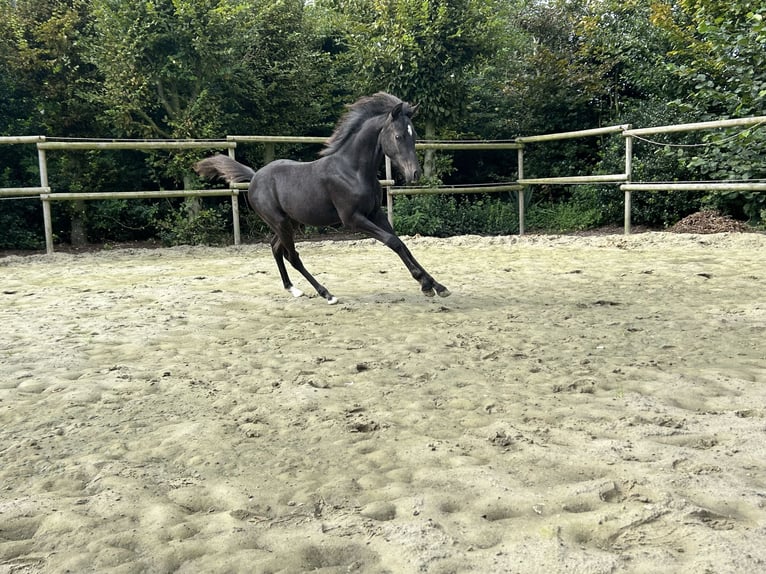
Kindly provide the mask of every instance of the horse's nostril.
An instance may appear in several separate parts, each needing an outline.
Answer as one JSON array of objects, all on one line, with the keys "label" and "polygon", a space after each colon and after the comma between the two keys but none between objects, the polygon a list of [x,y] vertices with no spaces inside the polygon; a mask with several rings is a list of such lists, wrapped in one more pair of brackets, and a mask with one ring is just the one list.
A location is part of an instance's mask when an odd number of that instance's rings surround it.
[{"label": "horse's nostril", "polygon": [[413,181],[418,181],[420,178],[420,174],[421,176],[420,170],[418,170],[416,169],[413,174]]}]

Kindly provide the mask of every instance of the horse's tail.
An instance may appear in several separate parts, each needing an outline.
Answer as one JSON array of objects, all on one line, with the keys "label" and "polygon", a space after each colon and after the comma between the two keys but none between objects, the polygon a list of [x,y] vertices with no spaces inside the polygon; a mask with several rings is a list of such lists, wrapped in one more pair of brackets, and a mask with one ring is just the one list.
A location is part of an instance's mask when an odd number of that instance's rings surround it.
[{"label": "horse's tail", "polygon": [[217,154],[217,155],[204,159],[196,163],[193,167],[196,173],[202,177],[207,179],[211,179],[219,178],[224,180],[228,183],[243,183],[250,182],[256,172],[249,167],[236,161],[228,156]]}]

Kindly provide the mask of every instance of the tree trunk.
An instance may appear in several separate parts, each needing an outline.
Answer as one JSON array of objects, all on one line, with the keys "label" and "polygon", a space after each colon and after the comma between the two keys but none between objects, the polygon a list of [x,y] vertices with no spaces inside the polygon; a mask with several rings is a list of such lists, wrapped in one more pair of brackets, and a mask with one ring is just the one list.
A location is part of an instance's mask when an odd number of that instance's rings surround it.
[{"label": "tree trunk", "polygon": [[[186,197],[184,204],[188,218],[190,221],[196,218],[199,214],[202,208],[201,197]],[[194,188],[194,177],[190,174],[186,174],[183,181],[184,189],[186,190]]]},{"label": "tree trunk", "polygon": [[71,205],[70,242],[73,247],[84,247],[87,243],[87,234],[86,211],[85,201],[80,200],[74,200]]}]

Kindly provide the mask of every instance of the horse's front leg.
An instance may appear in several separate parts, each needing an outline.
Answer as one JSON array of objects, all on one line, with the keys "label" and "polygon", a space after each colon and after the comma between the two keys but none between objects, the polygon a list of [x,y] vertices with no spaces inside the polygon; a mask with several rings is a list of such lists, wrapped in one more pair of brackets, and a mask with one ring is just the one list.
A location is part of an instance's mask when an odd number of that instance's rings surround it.
[{"label": "horse's front leg", "polygon": [[451,293],[445,286],[437,282],[418,262],[403,242],[395,233],[383,212],[378,211],[368,218],[360,213],[355,213],[346,224],[350,228],[360,231],[381,242],[395,252],[400,258],[413,276],[421,285],[422,292],[427,296],[433,296],[434,292],[442,297],[448,297]]}]

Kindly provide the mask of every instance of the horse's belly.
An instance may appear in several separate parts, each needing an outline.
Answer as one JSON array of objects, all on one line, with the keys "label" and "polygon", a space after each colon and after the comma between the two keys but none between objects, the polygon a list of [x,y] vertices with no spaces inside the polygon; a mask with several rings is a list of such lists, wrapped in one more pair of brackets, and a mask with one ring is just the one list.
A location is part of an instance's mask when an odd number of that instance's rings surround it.
[{"label": "horse's belly", "polygon": [[288,212],[291,218],[305,225],[322,226],[328,226],[340,223],[340,219],[339,215],[332,204],[322,205],[315,205],[306,204],[296,207]]},{"label": "horse's belly", "polygon": [[263,216],[280,212],[292,219],[306,225],[325,226],[340,223],[340,217],[328,192],[324,189],[320,180],[313,172],[311,163],[304,163],[287,160],[276,160],[258,171],[251,184],[251,195],[254,209]]}]

